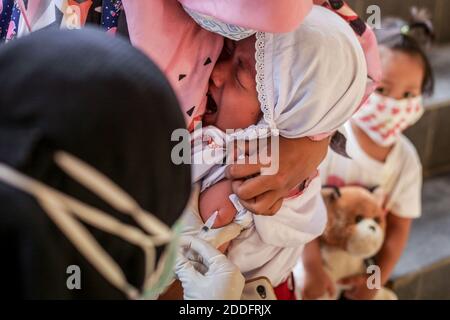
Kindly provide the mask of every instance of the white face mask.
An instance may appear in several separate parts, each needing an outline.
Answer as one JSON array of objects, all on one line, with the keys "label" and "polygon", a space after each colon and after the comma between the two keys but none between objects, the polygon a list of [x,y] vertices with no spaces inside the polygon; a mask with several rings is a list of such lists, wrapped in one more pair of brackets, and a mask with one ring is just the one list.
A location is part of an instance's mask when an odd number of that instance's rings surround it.
[{"label": "white face mask", "polygon": [[[61,169],[74,179],[94,193],[118,211],[131,216],[142,229],[123,223],[115,218],[95,208],[27,176],[4,164],[0,163],[0,181],[6,183],[35,197],[38,202],[47,215],[72,243],[75,247],[106,280],[122,292],[130,299],[144,298],[149,299],[156,299],[168,286],[174,278],[174,267],[179,244],[180,225],[176,224],[172,230],[152,214],[143,210],[129,195],[105,176],[82,161],[67,153],[60,151],[54,155],[55,161]],[[142,288],[135,288],[129,283],[120,267],[96,240],[84,225],[80,221],[118,237],[142,249],[146,257],[145,276],[145,281]],[[156,265],[156,247],[166,245],[165,250]]]},{"label": "white face mask", "polygon": [[369,98],[365,104],[361,108],[352,118],[356,125],[360,128],[376,143],[385,147],[391,146],[396,143],[402,132],[407,128],[415,124],[422,116],[424,112],[423,101],[422,96],[399,100],[384,96],[378,93],[374,93]]},{"label": "white face mask", "polygon": [[237,41],[242,40],[251,36],[257,32],[253,30],[222,22],[214,18],[204,14],[199,13],[184,7],[184,9],[191,17],[195,22],[203,28],[209,31],[223,36],[232,40]]}]

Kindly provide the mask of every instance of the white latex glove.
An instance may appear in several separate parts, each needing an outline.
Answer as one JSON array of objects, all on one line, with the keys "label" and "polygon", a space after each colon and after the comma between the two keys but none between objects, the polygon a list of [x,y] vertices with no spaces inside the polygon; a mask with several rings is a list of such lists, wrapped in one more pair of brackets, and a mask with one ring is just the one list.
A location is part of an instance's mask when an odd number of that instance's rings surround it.
[{"label": "white latex glove", "polygon": [[[200,190],[200,185],[194,185],[190,200],[181,218],[182,228],[182,236],[199,236],[201,230],[204,224],[200,216],[198,207]],[[242,230],[242,226],[234,222],[224,227],[217,229],[211,229],[206,233],[202,233],[201,237],[216,248],[238,237]]]},{"label": "white latex glove", "polygon": [[184,237],[181,242],[181,251],[177,260],[176,271],[176,275],[181,282],[184,290],[184,300],[239,300],[242,296],[245,280],[238,268],[219,251],[203,240],[193,237]]}]

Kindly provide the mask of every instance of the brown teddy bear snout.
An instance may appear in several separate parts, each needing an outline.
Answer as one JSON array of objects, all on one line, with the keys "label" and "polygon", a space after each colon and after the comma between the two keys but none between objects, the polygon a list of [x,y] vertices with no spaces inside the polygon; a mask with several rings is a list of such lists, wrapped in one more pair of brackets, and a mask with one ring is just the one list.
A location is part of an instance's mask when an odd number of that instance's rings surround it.
[{"label": "brown teddy bear snout", "polygon": [[374,256],[380,249],[384,240],[384,232],[385,226],[384,213],[382,209],[382,204],[383,200],[381,194],[376,192],[372,193],[365,189],[360,187],[349,186],[341,188],[329,188],[323,191],[323,196],[327,207],[328,215],[328,223],[326,231],[322,237],[322,241],[328,245],[340,248],[355,256],[366,258]]},{"label": "brown teddy bear snout", "polygon": [[347,240],[346,249],[350,254],[364,258],[368,258],[374,256],[380,249],[383,243],[384,239],[384,232],[382,228],[376,223],[374,219],[370,218],[365,218],[355,225],[354,226],[350,236]]}]

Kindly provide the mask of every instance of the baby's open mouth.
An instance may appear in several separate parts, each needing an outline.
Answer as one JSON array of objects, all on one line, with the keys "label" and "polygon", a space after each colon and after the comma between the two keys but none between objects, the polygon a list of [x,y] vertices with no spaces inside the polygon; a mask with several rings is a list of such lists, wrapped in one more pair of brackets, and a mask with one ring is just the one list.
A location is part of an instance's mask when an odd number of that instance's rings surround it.
[{"label": "baby's open mouth", "polygon": [[216,121],[219,113],[218,110],[218,106],[215,101],[211,93],[208,92],[207,97],[206,108],[205,113],[203,116],[203,124],[207,126],[214,125],[216,124]]},{"label": "baby's open mouth", "polygon": [[207,95],[207,101],[206,110],[205,114],[208,115],[212,115],[216,113],[218,109],[217,105],[212,96],[209,92]]}]

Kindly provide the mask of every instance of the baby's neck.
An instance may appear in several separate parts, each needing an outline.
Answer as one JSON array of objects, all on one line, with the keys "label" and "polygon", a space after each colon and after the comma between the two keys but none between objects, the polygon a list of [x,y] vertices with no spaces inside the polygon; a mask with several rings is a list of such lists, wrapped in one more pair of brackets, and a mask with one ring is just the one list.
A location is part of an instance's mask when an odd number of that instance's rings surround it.
[{"label": "baby's neck", "polygon": [[351,124],[352,130],[356,138],[358,143],[363,151],[370,157],[380,162],[384,163],[392,150],[394,146],[384,147],[377,144],[361,129],[355,124],[352,121]]}]

